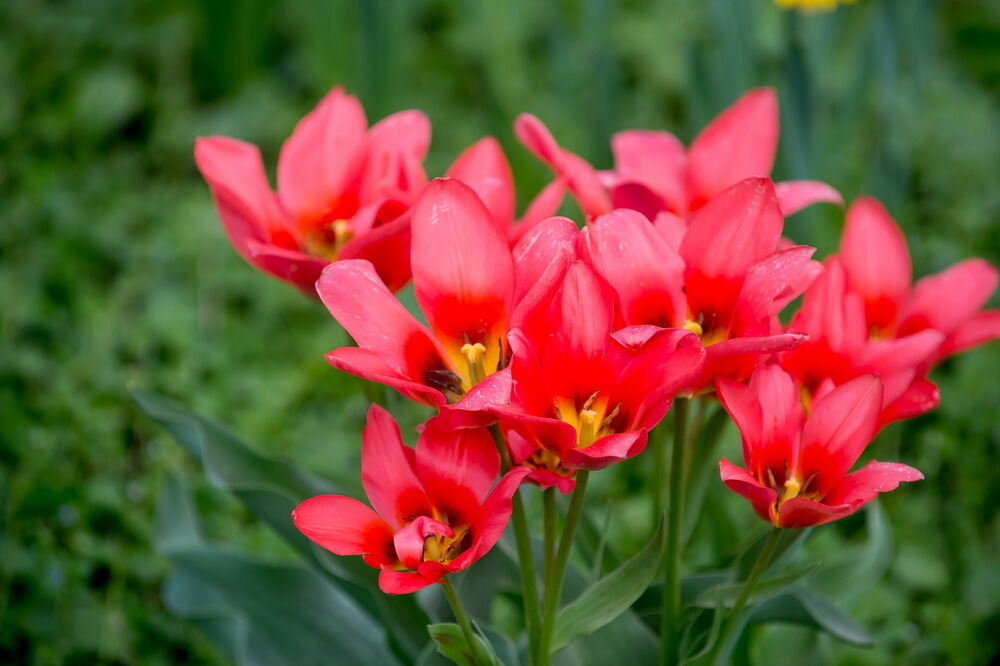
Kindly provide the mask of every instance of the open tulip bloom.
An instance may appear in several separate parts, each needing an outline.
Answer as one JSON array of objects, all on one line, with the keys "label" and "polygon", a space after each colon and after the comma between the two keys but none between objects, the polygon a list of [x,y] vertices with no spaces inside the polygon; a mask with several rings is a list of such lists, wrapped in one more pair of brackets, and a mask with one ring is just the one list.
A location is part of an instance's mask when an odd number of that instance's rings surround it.
[{"label": "open tulip bloom", "polygon": [[879,493],[894,490],[900,482],[921,480],[923,476],[919,471],[899,463],[871,462],[856,472],[848,473],[876,433],[882,402],[882,382],[873,375],[861,376],[831,390],[813,402],[807,417],[801,403],[800,391],[793,378],[776,365],[768,365],[757,369],[748,386],[720,378],[718,388],[719,399],[740,430],[743,443],[744,469],[724,459],[720,462],[721,477],[727,486],[750,501],[757,514],[777,527],[798,528],[821,524],[850,515]]},{"label": "open tulip bloom", "polygon": [[362,555],[366,563],[380,570],[379,587],[390,594],[409,593],[438,582],[446,575],[464,570],[486,554],[501,536],[511,513],[511,498],[528,469],[521,467],[510,470],[497,482],[500,460],[489,433],[482,429],[439,430],[429,423],[422,433],[415,450],[406,448],[394,419],[383,408],[371,406],[363,436],[362,455],[362,481],[372,507],[350,497],[326,494],[303,501],[292,513],[293,522],[302,533],[321,546],[339,555]]},{"label": "open tulip bloom", "polygon": [[[637,210],[652,220],[662,213],[685,218],[718,194],[746,178],[771,176],[780,130],[777,97],[773,89],[763,88],[747,92],[703,129],[687,150],[672,133],[646,130],[631,130],[618,133],[611,140],[616,165],[612,171],[600,173],[578,156],[560,147],[542,122],[533,115],[523,114],[516,121],[515,130],[523,144],[566,181],[586,215],[596,217],[617,208]],[[840,194],[830,186],[816,181],[790,181],[777,184],[777,194],[782,212],[788,216],[816,202],[843,203]]]},{"label": "open tulip bloom", "polygon": [[[378,571],[378,587],[388,594],[422,593],[358,605],[358,613],[380,613],[394,650],[409,663],[426,657],[409,630],[397,635],[395,625],[416,616],[418,633],[440,610],[435,590],[443,590],[459,624],[430,627],[440,652],[463,664],[494,665],[502,662],[466,612],[450,579],[475,581],[476,563],[495,547],[510,522],[514,538],[489,560],[520,575],[520,592],[504,588],[504,599],[519,601],[520,616],[505,605],[504,634],[525,628],[514,650],[527,666],[549,666],[553,654],[584,632],[611,631],[623,613],[633,633],[609,641],[620,647],[653,636],[652,623],[629,610],[658,579],[660,664],[687,663],[699,652],[710,666],[725,664],[747,617],[745,607],[776,593],[756,584],[784,560],[776,556],[780,534],[849,517],[880,494],[924,477],[906,464],[871,461],[852,471],[883,426],[933,410],[942,399],[928,374],[947,357],[1000,336],[1000,311],[983,309],[998,284],[996,268],[972,258],[913,283],[909,251],[901,229],[878,201],[862,196],[849,207],[839,251],[816,262],[813,248],[784,240],[784,217],[814,202],[842,203],[839,193],[819,181],[771,182],[779,131],[777,99],[772,89],[751,90],[717,117],[686,148],[670,133],[633,129],[613,136],[614,169],[602,172],[560,146],[537,118],[524,114],[515,121],[516,136],[556,174],[517,218],[514,174],[499,142],[488,136],[465,149],[441,178],[427,180],[423,166],[431,126],[420,111],[398,112],[369,128],[359,101],[336,88],[302,119],[280,151],[276,191],[270,189],[258,148],[227,137],[199,138],[194,152],[230,241],[251,264],[316,296],[354,341],[325,357],[336,368],[384,385],[433,411],[411,449],[386,408],[371,406],[361,440],[361,480],[369,503],[337,494],[302,500],[291,516],[296,528],[313,542],[340,556],[359,556]],[[687,608],[681,582],[686,517],[700,509],[684,503],[718,457],[713,448],[728,414],[742,439],[742,466],[720,459],[721,480],[773,528],[744,579],[734,573]],[[628,474],[648,477],[650,514],[663,523],[643,549],[610,573],[599,558],[578,576],[585,591],[566,605],[562,589],[583,517],[595,501],[586,497],[589,476],[629,459]],[[578,201],[585,220],[554,217],[566,190]],[[393,294],[411,279],[419,314],[411,313]],[[738,548],[735,543],[714,554],[713,567]],[[687,419],[693,403],[701,404],[697,418]],[[736,584],[735,603],[723,595]]]},{"label": "open tulip bloom", "polygon": [[294,285],[309,295],[315,295],[314,285],[324,266],[337,259],[358,258],[370,261],[391,290],[400,289],[409,279],[407,210],[427,181],[422,164],[430,139],[430,122],[419,111],[405,111],[389,116],[369,129],[359,100],[336,87],[300,122],[282,147],[277,166],[278,192],[271,191],[259,150],[251,144],[223,136],[199,138],[195,146],[195,160],[210,187],[220,219],[235,249],[250,263],[265,272]]}]

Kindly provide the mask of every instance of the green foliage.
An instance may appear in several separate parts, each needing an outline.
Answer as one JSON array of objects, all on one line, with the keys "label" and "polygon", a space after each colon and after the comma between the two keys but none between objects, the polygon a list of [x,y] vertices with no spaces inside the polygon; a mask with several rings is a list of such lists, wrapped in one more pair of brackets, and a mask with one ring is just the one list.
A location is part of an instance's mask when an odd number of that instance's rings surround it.
[{"label": "green foliage", "polygon": [[[226,663],[235,654],[215,644],[240,645],[224,589],[198,632],[184,619],[182,592],[163,584],[170,573],[197,576],[197,570],[152,549],[164,536],[154,520],[156,498],[176,473],[189,479],[203,540],[249,555],[213,552],[211,562],[342,584],[347,601],[372,613],[398,613],[415,627],[424,610],[393,606],[354,580],[363,567],[281,539],[293,533],[280,519],[307,488],[275,492],[272,486],[230,484],[232,468],[200,450],[209,474],[129,402],[127,385],[182,398],[190,408],[231,425],[255,444],[253,456],[291,461],[315,484],[357,492],[359,432],[366,404],[361,382],[328,368],[321,355],[347,339],[318,305],[247,267],[229,248],[190,156],[194,136],[221,132],[261,144],[269,166],[294,123],[332,84],[343,83],[361,96],[372,120],[410,106],[427,110],[436,129],[428,171],[439,175],[460,149],[484,133],[496,134],[509,150],[524,202],[549,176],[512,138],[509,122],[522,109],[540,114],[566,146],[607,167],[609,132],[639,126],[674,130],[684,141],[749,85],[776,85],[782,98],[783,137],[775,176],[823,178],[851,198],[865,192],[883,198],[909,236],[918,276],[973,254],[1000,261],[1000,192],[993,183],[1000,159],[997,9],[976,1],[864,0],[829,14],[784,14],[766,0],[592,0],[560,3],[446,0],[145,2],[8,0],[0,7],[0,437],[0,662],[29,664]],[[993,658],[1000,619],[998,429],[1000,354],[994,345],[937,369],[944,405],[932,415],[887,429],[870,455],[912,463],[928,477],[883,499],[892,534],[873,547],[871,513],[815,530],[786,563],[823,562],[803,584],[833,600],[810,607],[829,623],[829,604],[879,640],[875,647],[854,647],[798,626],[753,624],[734,654],[761,663],[984,663]],[[639,552],[654,530],[644,493],[650,475],[641,457],[592,479],[594,549],[604,562],[578,561],[567,598],[583,589],[584,581]],[[714,480],[714,457],[696,458],[708,479],[689,502],[687,572],[712,572],[732,563],[760,527],[745,505]],[[630,611],[556,655],[566,663],[645,662],[657,649],[645,617]],[[497,635],[518,630],[516,576],[496,583],[492,603],[472,613],[504,660]],[[826,206],[790,218],[788,236],[833,252],[840,226],[840,211]],[[391,395],[391,408],[409,432],[427,413]],[[411,630],[392,639],[393,655],[411,655],[427,637]],[[802,600],[789,592],[756,608],[778,615]],[[728,428],[718,452],[738,457],[738,442]],[[711,634],[713,609],[698,609],[703,635]]]}]

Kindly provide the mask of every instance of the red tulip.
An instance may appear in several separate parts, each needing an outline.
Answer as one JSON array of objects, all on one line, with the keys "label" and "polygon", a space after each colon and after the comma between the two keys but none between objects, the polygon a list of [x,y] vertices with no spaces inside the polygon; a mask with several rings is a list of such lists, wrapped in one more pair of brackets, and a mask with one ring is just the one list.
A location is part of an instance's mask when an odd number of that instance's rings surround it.
[{"label": "red tulip", "polygon": [[223,136],[201,137],[195,143],[195,160],[210,187],[220,219],[234,247],[250,263],[265,272],[294,285],[307,294],[315,295],[314,285],[324,266],[338,259],[360,258],[370,261],[391,290],[400,289],[409,279],[408,220],[404,214],[427,181],[422,164],[429,142],[431,128],[423,113],[405,110],[385,118],[369,130],[363,109],[357,99],[336,87],[300,121],[280,152],[277,172],[278,192],[271,191],[258,148],[251,144]]},{"label": "red tulip", "polygon": [[380,570],[379,585],[383,592],[394,594],[413,592],[440,581],[445,575],[462,571],[484,556],[502,535],[511,513],[511,498],[529,469],[518,467],[509,471],[493,486],[499,471],[499,457],[489,433],[482,429],[441,430],[428,421],[414,451],[402,442],[397,424],[383,408],[373,405],[369,410],[362,446],[362,481],[371,507],[353,498],[337,495],[322,495],[305,500],[292,512],[292,521],[307,538],[338,555],[362,555],[366,563]]},{"label": "red tulip", "polygon": [[649,325],[684,328],[697,332],[707,350],[706,366],[694,389],[710,386],[716,376],[747,379],[762,356],[791,348],[805,340],[801,334],[781,332],[775,316],[813,281],[822,268],[811,257],[815,248],[800,246],[778,249],[783,220],[770,179],[750,178],[720,193],[693,215],[687,230],[679,235],[670,215],[662,214],[652,226],[635,211],[619,210],[598,218],[584,233],[586,251],[597,272],[615,289],[620,307],[620,325]]},{"label": "red tulip", "polygon": [[[332,365],[356,375],[391,386],[410,398],[436,408],[465,399],[474,403],[493,390],[487,378],[506,365],[508,353],[507,335],[513,323],[528,316],[515,303],[528,302],[537,295],[516,285],[518,272],[533,272],[538,262],[529,251],[524,257],[516,247],[512,253],[504,233],[471,188],[455,179],[438,179],[429,184],[412,210],[412,271],[416,299],[429,325],[420,324],[393,296],[367,261],[343,260],[326,267],[316,286],[321,299],[334,317],[351,335],[359,346],[336,349],[326,356]],[[533,286],[556,283],[559,274],[533,280]],[[535,240],[548,226],[525,240]]]},{"label": "red tulip", "polygon": [[744,469],[724,459],[720,461],[721,477],[728,487],[749,500],[758,515],[778,527],[799,528],[825,523],[852,514],[879,493],[894,490],[900,482],[921,480],[924,475],[904,464],[872,461],[856,472],[848,473],[876,433],[882,401],[882,383],[873,374],[857,377],[833,389],[815,401],[807,417],[804,412],[797,385],[792,377],[775,365],[767,365],[757,369],[748,386],[720,378],[717,388],[719,399],[742,433]]},{"label": "red tulip", "polygon": [[922,377],[928,363],[945,338],[939,331],[926,330],[897,338],[883,338],[872,335],[861,296],[848,288],[846,274],[842,260],[831,256],[825,263],[825,271],[806,293],[800,311],[792,317],[791,328],[808,334],[809,340],[800,346],[781,355],[781,365],[796,378],[808,396],[814,396],[828,389],[828,385],[839,385],[861,375],[873,374],[879,377],[884,385],[882,425],[903,418],[910,418],[936,407],[939,401],[936,387]]},{"label": "red tulip", "polygon": [[[523,144],[565,180],[588,217],[596,217],[618,207],[637,210],[653,221],[661,211],[685,217],[728,188],[747,178],[770,176],[780,134],[777,96],[772,88],[750,90],[718,116],[697,136],[688,150],[674,135],[667,132],[636,130],[620,132],[611,140],[616,166],[610,173],[599,173],[579,157],[559,147],[549,132],[536,117],[525,113],[516,120],[515,129]],[[776,189],[781,211],[788,216],[816,202],[843,204],[841,196],[830,186],[814,181],[791,181],[778,184]]]},{"label": "red tulip", "polygon": [[911,285],[912,272],[908,248],[901,230],[883,206],[874,198],[862,197],[853,203],[848,211],[840,252],[848,288],[863,300],[866,328],[873,338],[900,338],[928,330],[940,332],[944,337],[930,360],[935,362],[953,354],[1000,337],[1000,310],[981,310],[997,287],[998,274],[996,269],[982,259],[969,259]]},{"label": "red tulip", "polygon": [[[512,385],[509,405],[494,407],[506,428],[514,431],[540,453],[541,459],[528,461],[532,467],[550,469],[558,474],[571,469],[598,469],[640,453],[645,448],[648,430],[665,416],[674,394],[691,383],[701,369],[705,353],[694,334],[687,331],[649,326],[628,327],[612,334],[614,303],[611,291],[586,263],[576,260],[570,265],[544,322],[534,322],[533,329],[514,329],[509,336],[512,353],[509,375]],[[523,458],[525,445],[518,440],[515,455]]]}]

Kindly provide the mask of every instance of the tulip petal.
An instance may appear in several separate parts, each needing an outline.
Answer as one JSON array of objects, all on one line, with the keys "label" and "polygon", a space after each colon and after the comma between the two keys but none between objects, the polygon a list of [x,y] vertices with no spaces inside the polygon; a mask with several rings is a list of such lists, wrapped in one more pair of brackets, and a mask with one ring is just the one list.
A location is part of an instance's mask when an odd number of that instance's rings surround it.
[{"label": "tulip petal", "polygon": [[516,203],[513,177],[510,165],[499,142],[493,137],[489,136],[481,139],[465,150],[447,170],[446,177],[457,179],[472,188],[489,211],[498,228],[504,233],[514,220]]},{"label": "tulip petal", "polygon": [[813,405],[813,410],[802,428],[800,459],[799,467],[805,480],[813,474],[817,475],[811,490],[820,494],[827,492],[853,465],[875,435],[882,404],[882,382],[875,375],[864,375],[839,386]]},{"label": "tulip petal", "polygon": [[666,212],[660,212],[656,217],[654,221],[654,228],[667,242],[670,247],[679,255],[681,245],[683,238],[687,231],[687,222],[682,218],[672,213]]},{"label": "tulip petal", "polygon": [[304,293],[312,298],[317,298],[316,283],[329,262],[324,259],[308,256],[298,251],[285,249],[271,244],[265,244],[252,240],[247,240],[246,245],[250,263],[267,273],[292,284]]},{"label": "tulip petal", "polygon": [[843,205],[843,198],[837,190],[826,184],[818,181],[799,180],[776,183],[775,188],[778,201],[783,215],[787,217],[803,209],[816,203],[827,203],[839,205]]},{"label": "tulip petal", "polygon": [[414,516],[432,514],[432,508],[424,489],[411,463],[411,455],[402,440],[398,425],[384,408],[372,404],[368,412],[367,422],[362,435],[362,482],[372,506],[385,521],[397,528],[405,524]]},{"label": "tulip petal", "polygon": [[422,432],[416,450],[416,472],[429,497],[437,507],[467,509],[470,501],[476,505],[480,504],[496,480],[500,467],[499,456],[490,433],[484,428],[465,428],[454,430],[445,430],[431,418]]},{"label": "tulip petal", "polygon": [[695,192],[704,201],[744,179],[771,175],[779,136],[779,116],[777,96],[772,88],[761,88],[747,92],[719,115],[695,138],[688,152],[691,175]]},{"label": "tulip petal", "polygon": [[661,197],[643,184],[630,182],[613,185],[611,192],[612,204],[614,209],[625,209],[638,212],[649,221],[653,221],[659,213],[666,211],[667,205]]},{"label": "tulip petal", "polygon": [[578,260],[572,263],[566,272],[560,296],[560,314],[558,336],[561,349],[565,357],[581,361],[602,357],[608,344],[612,327],[613,305],[612,294],[605,284],[586,263]]},{"label": "tulip petal", "polygon": [[381,591],[388,594],[405,594],[412,593],[441,581],[430,579],[416,573],[397,571],[389,569],[384,569],[380,572],[378,584]]},{"label": "tulip petal", "polygon": [[294,509],[291,516],[294,524],[305,536],[320,546],[338,555],[371,555],[384,562],[391,563],[395,561],[392,546],[392,529],[374,510],[356,499],[337,495],[322,495],[305,500]]},{"label": "tulip petal", "polygon": [[479,521],[476,527],[477,537],[474,552],[468,564],[482,557],[496,544],[505,529],[512,511],[512,497],[517,491],[524,478],[530,473],[530,468],[519,466],[511,469],[503,476],[486,498],[481,507]]},{"label": "tulip petal", "polygon": [[847,504],[831,504],[818,502],[800,497],[796,497],[782,503],[779,510],[777,525],[783,528],[791,529],[804,528],[826,523],[851,515],[859,509],[861,505]]},{"label": "tulip petal", "polygon": [[727,189],[712,199],[691,218],[687,232],[681,245],[681,253],[690,273],[696,271],[707,276],[723,278],[741,278],[750,266],[772,253],[778,243],[783,225],[783,217],[777,203],[773,184],[768,178],[748,178]]},{"label": "tulip petal", "polygon": [[355,178],[365,159],[367,143],[366,129],[367,123],[362,107],[355,97],[345,94],[342,88],[336,87],[309,113],[299,121],[291,135],[282,146],[278,161],[277,176],[281,201],[295,217],[321,219],[333,208],[351,180]]},{"label": "tulip petal", "polygon": [[664,201],[671,211],[679,215],[686,215],[690,196],[687,155],[683,145],[672,133],[643,130],[631,130],[615,134],[612,139],[612,150],[615,161],[615,173],[625,182],[633,181],[648,188]]},{"label": "tulip petal", "polygon": [[[412,265],[415,295],[433,331],[457,347],[465,343],[482,343],[490,350],[507,330],[514,286],[514,269],[507,241],[495,225],[489,213],[471,188],[455,179],[436,179],[427,186],[412,210]],[[496,368],[499,358],[487,359],[487,368]]]},{"label": "tulip petal", "polygon": [[436,409],[443,408],[447,401],[443,394],[437,389],[407,378],[388,366],[381,355],[376,352],[355,347],[346,347],[334,350],[325,355],[326,360],[334,367],[364,379],[389,386],[407,398]]},{"label": "tulip petal", "polygon": [[924,378],[916,378],[901,395],[882,410],[879,423],[880,429],[886,425],[893,422],[917,417],[936,408],[940,403],[940,391],[934,383]]},{"label": "tulip petal", "polygon": [[744,278],[750,267],[772,253],[780,237],[783,221],[774,193],[773,185],[769,179],[746,179],[712,199],[693,216],[679,250],[685,264],[685,289],[690,310],[697,317],[706,333],[728,329]]},{"label": "tulip petal", "polygon": [[966,320],[962,327],[947,338],[940,350],[941,357],[957,353],[987,342],[1000,338],[1000,310],[988,310],[979,313]]},{"label": "tulip petal", "polygon": [[429,147],[431,130],[430,123],[425,114],[414,109],[391,114],[374,125],[369,132],[369,154],[361,184],[360,200],[362,205],[382,202],[388,198],[410,203],[427,182],[422,163]]},{"label": "tulip petal", "polygon": [[771,508],[777,500],[777,493],[772,489],[761,484],[745,470],[732,464],[727,459],[722,459],[719,464],[721,479],[729,488],[749,501],[758,515],[766,521],[772,522]]},{"label": "tulip petal", "polygon": [[401,375],[419,383],[426,383],[428,372],[450,368],[443,352],[429,331],[412,316],[393,296],[379,278],[371,264],[363,260],[343,260],[331,264],[325,269],[316,285],[320,298],[331,314],[348,332],[360,347],[379,354],[388,366]]},{"label": "tulip petal", "polygon": [[748,328],[778,314],[785,306],[804,292],[823,270],[821,264],[810,259],[817,249],[806,246],[794,246],[773,253],[751,266],[742,287],[737,304],[736,319],[731,330],[731,334],[740,334]]},{"label": "tulip petal", "polygon": [[194,156],[199,169],[210,187],[219,217],[234,248],[249,262],[253,263],[247,244],[249,240],[267,245],[271,243],[271,232],[287,226],[285,215],[268,183],[259,150],[252,144],[222,136],[198,137],[195,143]]},{"label": "tulip petal", "polygon": [[363,259],[371,262],[379,277],[390,291],[395,292],[403,288],[411,278],[410,259],[411,236],[409,215],[403,215],[389,222],[374,227],[365,233],[354,237],[342,246],[337,259]]},{"label": "tulip petal", "polygon": [[828,493],[825,502],[831,504],[848,504],[857,507],[872,500],[880,493],[895,490],[901,482],[912,482],[922,480],[925,476],[914,468],[898,463],[872,461],[857,471],[847,475]]},{"label": "tulip petal", "polygon": [[574,448],[566,450],[562,453],[562,464],[568,469],[577,469],[598,470],[638,455],[645,449],[648,441],[648,433],[646,429],[606,435],[585,448]]},{"label": "tulip petal", "polygon": [[529,114],[521,114],[516,118],[514,127],[517,138],[558,176],[562,178],[577,199],[585,214],[592,217],[609,212],[612,208],[610,197],[596,170],[583,159],[559,146],[545,125],[536,116]]},{"label": "tulip petal", "polygon": [[969,259],[954,265],[941,272],[924,278],[918,281],[909,297],[897,335],[902,335],[927,328],[933,328],[947,333],[960,332],[963,326],[988,300],[997,287],[998,271],[983,259]]},{"label": "tulip petal", "polygon": [[436,535],[450,538],[454,536],[454,532],[450,526],[426,516],[419,516],[406,525],[395,533],[393,540],[395,551],[400,561],[407,569],[416,570],[423,560],[425,539]]},{"label": "tulip petal", "polygon": [[899,309],[910,288],[911,276],[911,262],[906,242],[901,230],[880,202],[870,197],[860,197],[848,209],[841,245],[840,257],[846,274],[849,286],[864,298],[866,315],[869,326],[882,330],[890,328],[895,324]]},{"label": "tulip petal", "polygon": [[617,294],[623,320],[626,325],[646,324],[665,327],[682,326],[687,314],[687,306],[683,292],[684,263],[669,244],[642,215],[630,210],[618,210],[597,219],[586,232],[585,241],[591,262],[596,270],[611,286]]}]

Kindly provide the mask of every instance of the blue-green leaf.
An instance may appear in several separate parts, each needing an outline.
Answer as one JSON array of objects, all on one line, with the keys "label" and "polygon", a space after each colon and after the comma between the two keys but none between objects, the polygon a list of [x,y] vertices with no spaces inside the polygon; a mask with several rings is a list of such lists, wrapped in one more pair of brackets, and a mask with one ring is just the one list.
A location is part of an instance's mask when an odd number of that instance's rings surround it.
[{"label": "blue-green leaf", "polygon": [[557,616],[553,639],[553,650],[558,650],[577,636],[597,630],[615,619],[630,607],[648,587],[658,572],[663,548],[663,522],[662,518],[651,540],[644,548],[618,568],[589,587],[575,600],[561,610]]}]

